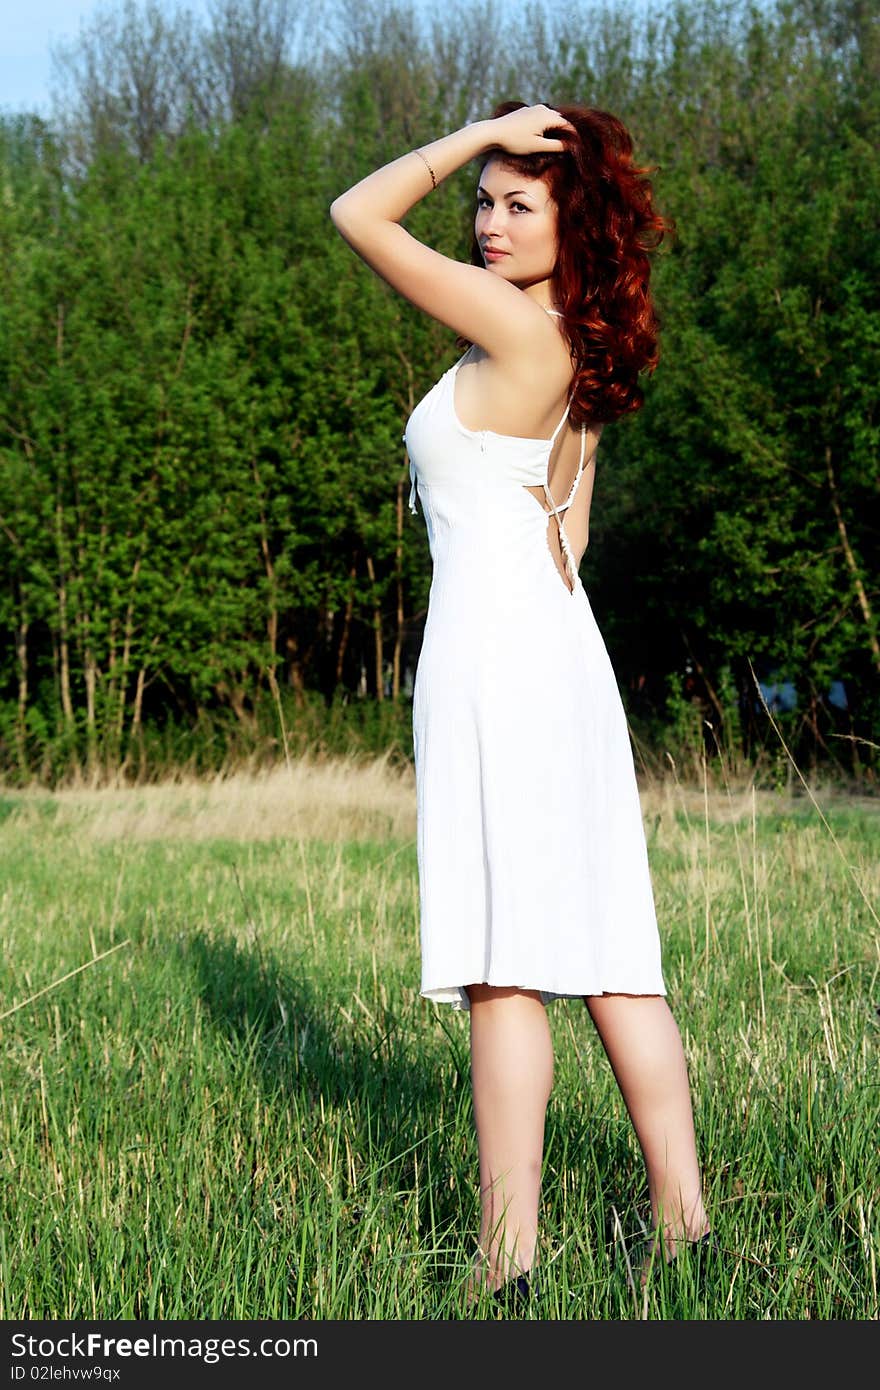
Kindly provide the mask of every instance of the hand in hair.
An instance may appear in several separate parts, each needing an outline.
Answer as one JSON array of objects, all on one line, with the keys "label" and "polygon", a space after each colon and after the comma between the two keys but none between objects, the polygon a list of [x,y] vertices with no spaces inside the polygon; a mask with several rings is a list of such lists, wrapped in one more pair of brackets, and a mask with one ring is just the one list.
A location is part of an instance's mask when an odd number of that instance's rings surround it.
[{"label": "hand in hair", "polygon": [[549,130],[565,130],[576,135],[575,127],[557,111],[543,104],[529,107],[524,106],[491,120],[489,133],[494,146],[514,155],[563,152],[569,147],[565,141],[544,134]]}]

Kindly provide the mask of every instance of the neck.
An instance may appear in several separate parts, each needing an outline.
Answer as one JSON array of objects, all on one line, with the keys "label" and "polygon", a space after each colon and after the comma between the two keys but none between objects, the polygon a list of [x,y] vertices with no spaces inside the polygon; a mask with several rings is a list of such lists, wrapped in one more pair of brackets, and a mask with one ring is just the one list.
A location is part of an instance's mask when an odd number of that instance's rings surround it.
[{"label": "neck", "polygon": [[522,292],[539,304],[544,310],[556,310],[555,296],[552,281],[549,279],[533,283],[522,287]]}]

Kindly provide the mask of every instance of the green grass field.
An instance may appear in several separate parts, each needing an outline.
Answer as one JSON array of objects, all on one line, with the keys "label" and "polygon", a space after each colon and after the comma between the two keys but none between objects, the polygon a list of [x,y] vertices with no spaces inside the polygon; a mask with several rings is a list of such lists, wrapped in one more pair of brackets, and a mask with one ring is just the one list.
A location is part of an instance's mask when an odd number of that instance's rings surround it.
[{"label": "green grass field", "polygon": [[[424,1319],[498,1316],[492,1307],[468,1312],[462,1298],[478,1224],[478,1187],[469,1080],[468,1018],[418,997],[417,883],[411,774],[383,763],[297,765],[270,775],[138,789],[9,794],[0,799],[2,977],[0,1315],[2,1319]],[[698,1278],[690,1260],[654,1270],[644,1295],[630,1281],[648,1229],[642,1164],[625,1112],[583,1004],[561,1000],[549,1006],[558,1066],[547,1122],[540,1293],[531,1315],[546,1319],[874,1319],[878,1318],[880,941],[877,919],[880,807],[831,799],[822,802],[828,827],[806,795],[691,793],[671,783],[645,789],[643,805],[671,1002],[686,1042],[708,1199],[722,1254]]]}]

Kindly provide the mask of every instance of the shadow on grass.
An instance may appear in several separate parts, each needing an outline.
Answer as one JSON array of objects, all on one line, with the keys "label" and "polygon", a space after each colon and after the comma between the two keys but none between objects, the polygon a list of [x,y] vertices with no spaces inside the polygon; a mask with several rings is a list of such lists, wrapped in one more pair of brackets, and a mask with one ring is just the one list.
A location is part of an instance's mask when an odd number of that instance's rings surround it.
[{"label": "shadow on grass", "polygon": [[[421,1299],[434,1311],[399,1314],[404,1317],[464,1317],[459,1291],[479,1223],[477,1148],[472,1116],[467,1038],[420,1003],[376,1012],[371,1021],[350,1018],[351,997],[332,998],[332,983],[286,962],[260,945],[201,933],[180,945],[216,1032],[225,1039],[244,1084],[251,1079],[272,1104],[295,1106],[314,1134],[325,1124],[342,1127],[359,1165],[378,1175],[365,1204],[362,1185],[354,1195],[340,1167],[331,1201],[343,1213],[354,1262],[360,1219],[376,1220],[402,1250],[417,1250],[427,1288]],[[578,1079],[560,1075],[548,1110],[545,1140],[544,1256],[546,1292],[530,1316],[568,1319],[640,1317],[620,1266],[621,1236],[634,1254],[642,1249],[637,1211],[646,1207],[643,1169],[633,1154],[626,1117],[608,1098],[585,1094]],[[581,1217],[574,1230],[557,1203],[561,1188]],[[356,1277],[361,1287],[375,1276],[375,1267],[367,1262]],[[345,1316],[389,1316],[358,1304]],[[560,1000],[554,1009],[579,1006]],[[620,1211],[624,1231],[614,1221]]]},{"label": "shadow on grass", "polygon": [[346,1007],[351,999],[334,1001],[321,980],[299,974],[257,943],[246,948],[230,938],[216,939],[203,933],[190,938],[182,948],[197,981],[199,994],[218,1032],[227,1039],[234,1052],[244,1058],[267,1098],[296,1093],[314,1103],[320,1101],[344,1108],[353,1099],[369,1100],[374,1111],[379,1106],[386,1122],[409,1117],[436,1088],[436,1071],[430,1059],[407,1043],[416,1031],[407,1015],[388,1009],[375,1015],[368,1030],[353,1026]]},{"label": "shadow on grass", "polygon": [[[180,945],[213,1026],[226,1043],[243,1086],[254,1084],[272,1106],[292,1108],[306,1145],[327,1152],[322,1136],[326,1127],[344,1157],[318,1179],[316,1197],[341,1224],[340,1237],[354,1269],[369,1228],[394,1236],[394,1247],[423,1268],[427,1291],[421,1295],[434,1311],[399,1315],[436,1317],[453,1297],[461,1267],[458,1246],[473,1226],[473,1211],[463,1210],[476,1190],[476,1156],[460,1139],[470,1128],[460,1115],[462,1099],[470,1103],[469,1089],[456,1083],[454,1099],[437,1112],[441,1088],[448,1089],[452,1071],[467,1068],[457,1038],[449,1033],[449,1049],[438,1046],[435,1030],[426,1028],[420,999],[397,1010],[374,1005],[372,1017],[353,1016],[350,994],[333,999],[332,982],[282,960],[256,942],[245,944],[201,932]],[[412,1279],[389,1269],[387,1277],[395,1292],[382,1294],[373,1261],[361,1254],[358,1292],[345,1317],[387,1317],[389,1303],[418,1297]],[[350,1183],[345,1151],[358,1174]]]}]

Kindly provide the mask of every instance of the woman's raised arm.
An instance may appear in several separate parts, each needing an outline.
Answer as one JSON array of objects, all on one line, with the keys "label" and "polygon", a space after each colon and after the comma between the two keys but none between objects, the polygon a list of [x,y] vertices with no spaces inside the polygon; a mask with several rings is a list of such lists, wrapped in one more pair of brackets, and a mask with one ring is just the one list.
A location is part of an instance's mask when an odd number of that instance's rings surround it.
[{"label": "woman's raised arm", "polygon": [[453,172],[471,160],[495,150],[512,153],[561,152],[567,147],[561,140],[544,136],[545,129],[571,128],[560,114],[545,106],[521,108],[498,119],[476,122],[404,155],[366,177],[336,199],[329,210],[334,225],[347,242],[374,271],[411,302],[458,333],[480,344],[489,354],[500,358],[519,350],[521,341],[534,340],[535,323],[548,320],[539,307],[516,287],[478,267],[443,256],[415,239],[399,223],[410,208]]}]

